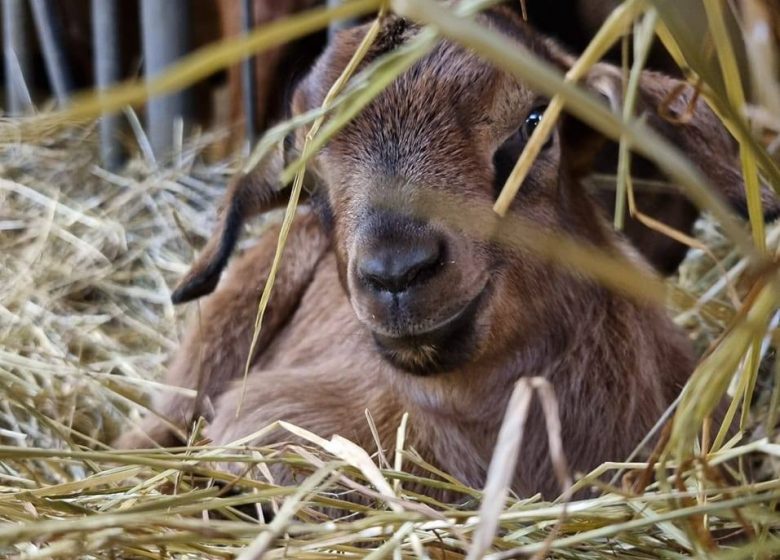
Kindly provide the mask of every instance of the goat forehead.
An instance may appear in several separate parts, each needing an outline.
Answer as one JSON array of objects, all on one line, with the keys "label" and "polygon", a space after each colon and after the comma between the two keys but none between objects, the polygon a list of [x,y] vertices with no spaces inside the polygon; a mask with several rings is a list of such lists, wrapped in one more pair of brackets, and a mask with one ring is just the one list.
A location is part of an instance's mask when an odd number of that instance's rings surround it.
[{"label": "goat forehead", "polygon": [[417,120],[434,120],[442,124],[448,121],[459,120],[458,124],[464,127],[475,124],[490,104],[491,99],[499,82],[500,72],[474,54],[461,47],[448,42],[442,42],[429,54],[396,79],[370,108],[375,112],[391,111],[398,117],[405,117],[406,121],[400,120],[399,124],[409,124]]},{"label": "goat forehead", "polygon": [[393,174],[403,170],[407,174],[415,169],[455,160],[468,162],[478,156],[485,135],[491,136],[491,128],[500,128],[500,116],[496,114],[494,98],[502,88],[504,81],[498,71],[472,54],[454,45],[445,43],[397,79],[344,130],[339,141],[339,151]]},{"label": "goat forehead", "polygon": [[[400,177],[409,182],[452,184],[452,179],[481,180],[495,150],[520,124],[535,101],[535,96],[530,89],[464,47],[445,40],[398,78],[357,116],[330,144],[323,154],[325,174],[333,178],[349,176],[354,181],[356,168],[366,167],[373,173]],[[308,81],[307,100],[317,103],[338,74],[334,69],[342,68],[362,37],[364,30],[344,34],[333,44]],[[402,19],[390,18],[366,58],[365,64],[407,42],[419,32],[419,27]],[[524,45],[535,47],[521,23],[480,16],[483,22]]]}]

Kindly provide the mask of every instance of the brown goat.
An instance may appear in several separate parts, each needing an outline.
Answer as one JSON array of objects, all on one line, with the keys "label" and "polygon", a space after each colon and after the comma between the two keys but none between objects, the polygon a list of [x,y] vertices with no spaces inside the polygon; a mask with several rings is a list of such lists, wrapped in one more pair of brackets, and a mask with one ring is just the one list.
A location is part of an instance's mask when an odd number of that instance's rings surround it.
[{"label": "brown goat", "polygon": [[[251,340],[258,296],[267,278],[277,240],[273,231],[233,262],[213,295],[206,298],[170,369],[167,384],[200,389],[200,403],[180,397],[159,401],[155,407],[184,432],[195,413],[209,416],[208,436],[224,444],[282,419],[326,437],[337,433],[370,450],[375,444],[363,411],[371,411],[383,446],[390,447],[402,413],[410,412],[409,443],[428,461],[475,488],[482,485],[513,384],[523,377],[542,376],[551,383],[559,400],[564,450],[573,469],[582,473],[605,461],[624,459],[674,399],[693,369],[693,355],[684,334],[674,326],[660,306],[629,299],[511,242],[513,224],[529,222],[544,231],[565,234],[649,271],[649,267],[627,242],[613,232],[584,189],[571,163],[591,150],[582,128],[565,119],[540,155],[505,219],[490,214],[494,197],[536,123],[545,100],[517,80],[450,42],[443,42],[380,95],[319,153],[310,167],[318,185],[309,208],[300,210],[287,245],[254,358],[240,417],[234,416],[241,396],[240,379]],[[285,155],[278,153],[263,172],[231,185],[217,232],[173,296],[176,302],[186,301],[213,291],[245,218],[279,203],[274,186]],[[678,126],[648,121],[689,153],[726,197],[741,197],[736,159],[720,149],[730,138],[701,101],[690,123]],[[293,105],[295,114],[319,106],[367,30],[362,26],[341,32],[297,89]],[[551,467],[542,412],[537,406],[529,419],[513,489],[523,495],[539,492],[550,498],[559,490]],[[536,35],[513,10],[502,6],[479,16],[480,23],[499,31],[564,69],[568,59],[555,44]],[[404,19],[389,16],[368,56],[369,62],[413,37],[419,29]],[[139,431],[130,432],[117,443],[124,448],[175,442],[174,432],[156,417],[149,417]],[[679,81],[648,72],[641,83],[644,108],[653,111]],[[438,210],[431,215],[431,199],[453,201],[464,215],[493,216],[489,223],[469,224]],[[622,91],[618,69],[599,64],[585,82],[612,83],[617,94]],[[289,434],[277,432],[256,444],[290,439]],[[289,473],[279,472],[279,480],[290,483]]]}]

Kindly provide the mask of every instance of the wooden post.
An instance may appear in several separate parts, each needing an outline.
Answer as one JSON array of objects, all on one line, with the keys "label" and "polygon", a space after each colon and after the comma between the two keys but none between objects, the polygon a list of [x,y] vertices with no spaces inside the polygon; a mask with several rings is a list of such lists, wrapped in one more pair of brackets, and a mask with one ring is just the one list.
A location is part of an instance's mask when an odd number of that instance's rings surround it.
[{"label": "wooden post", "polygon": [[66,105],[73,86],[60,34],[61,24],[55,21],[53,6],[50,0],[30,0],[33,14],[33,18],[41,45],[46,69],[51,85],[60,106]]},{"label": "wooden post", "polygon": [[2,0],[3,47],[6,97],[6,105],[5,110],[8,115],[19,116],[32,107],[32,103],[26,80],[31,79],[31,62],[28,37],[27,38],[28,20],[28,14],[25,0]]},{"label": "wooden post", "polygon": [[[247,57],[241,64],[241,73],[243,96],[245,127],[245,139],[250,151],[254,148],[256,140],[257,110],[256,112],[257,93],[256,70],[255,61],[255,57]],[[243,34],[248,34],[252,30],[254,23],[253,0],[241,0],[241,26]]]},{"label": "wooden post", "polygon": [[[142,41],[145,65],[145,75],[147,80],[152,79],[185,54],[187,46],[188,0],[141,0]],[[186,98],[184,92],[175,93],[150,99],[147,106],[147,131],[156,158],[168,156],[173,146],[174,122],[177,118],[186,118]]]},{"label": "wooden post", "polygon": [[[99,91],[109,88],[120,80],[120,49],[118,11],[118,0],[91,0],[91,9],[93,48],[93,57],[95,85]],[[104,114],[101,118],[99,125],[100,129],[100,155],[103,166],[111,170],[118,168],[121,162],[122,155],[118,136],[120,119],[116,114]]]}]

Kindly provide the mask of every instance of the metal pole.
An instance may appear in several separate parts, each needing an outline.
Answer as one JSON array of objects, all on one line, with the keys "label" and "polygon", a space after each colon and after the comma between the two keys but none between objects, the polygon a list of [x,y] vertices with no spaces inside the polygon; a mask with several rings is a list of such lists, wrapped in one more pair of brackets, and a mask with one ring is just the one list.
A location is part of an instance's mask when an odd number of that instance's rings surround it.
[{"label": "metal pole", "polygon": [[26,31],[28,27],[28,17],[25,0],[2,0],[3,47],[6,97],[6,112],[12,116],[19,116],[32,106],[31,98],[25,81],[31,78],[31,60]]},{"label": "metal pole", "polygon": [[[257,113],[256,109],[257,97],[257,89],[255,57],[247,57],[241,64],[241,76],[242,82],[245,128],[245,138],[250,150],[254,147],[256,140]],[[241,0],[241,22],[242,32],[246,34],[250,33],[254,23],[253,0]]]},{"label": "metal pole", "polygon": [[48,0],[31,0],[34,21],[43,52],[45,66],[54,92],[60,106],[64,106],[67,102],[69,95],[73,88],[71,79],[60,34],[60,28],[55,21],[52,3]]},{"label": "metal pole", "polygon": [[[120,80],[120,50],[118,12],[118,0],[91,0],[92,35],[93,41],[93,61],[96,87],[100,91],[107,89]],[[106,114],[101,117],[99,125],[100,131],[100,155],[103,166],[112,170],[118,168],[121,162],[121,150],[118,136],[120,119],[116,114]]]},{"label": "metal pole", "polygon": [[[187,0],[142,0],[141,7],[142,38],[146,79],[150,80],[162,72],[186,52],[187,42],[188,6]],[[186,100],[184,92],[176,93],[151,99],[147,103],[147,131],[155,157],[167,155],[173,147],[174,119],[186,117]]]}]

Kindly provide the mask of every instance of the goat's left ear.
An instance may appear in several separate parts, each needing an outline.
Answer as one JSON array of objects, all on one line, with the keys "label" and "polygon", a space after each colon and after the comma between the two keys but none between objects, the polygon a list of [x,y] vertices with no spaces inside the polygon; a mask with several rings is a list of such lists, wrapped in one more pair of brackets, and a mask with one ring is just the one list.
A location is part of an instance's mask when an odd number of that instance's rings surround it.
[{"label": "goat's left ear", "polygon": [[[636,112],[646,118],[646,123],[673,143],[692,160],[720,194],[732,207],[746,217],[747,206],[738,148],[737,144],[720,120],[697,94],[694,87],[680,80],[653,71],[644,71],[641,76]],[[605,98],[615,111],[622,111],[623,97],[623,80],[621,70],[609,64],[601,63],[594,66],[584,81],[585,86]],[[762,186],[762,204],[766,220],[776,219],[780,214],[780,198],[766,186]],[[596,157],[591,147],[587,153]],[[581,130],[581,124],[573,127]]]},{"label": "goat's left ear", "polygon": [[218,220],[214,233],[208,241],[186,275],[180,280],[172,294],[172,300],[175,304],[187,302],[208,294],[214,290],[234,248],[239,238],[242,227],[248,218],[269,210],[283,203],[283,197],[279,190],[279,177],[284,165],[284,149],[280,144],[254,171],[234,177],[228,186],[218,213]]},{"label": "goat's left ear", "polygon": [[[244,223],[250,218],[280,206],[288,199],[286,191],[281,189],[280,177],[285,166],[297,150],[296,146],[302,142],[305,131],[300,128],[285,137],[284,141],[277,144],[253,170],[235,177],[229,184],[220,207],[215,231],[188,272],[179,282],[172,295],[173,304],[183,303],[211,293],[216,287],[220,277],[239,238]],[[306,98],[307,94],[300,85],[292,96],[291,115],[301,115],[307,108]],[[309,191],[313,190],[313,184],[304,184],[304,188]],[[314,172],[316,166],[310,165],[309,170]],[[307,174],[306,180],[312,180]]]}]

